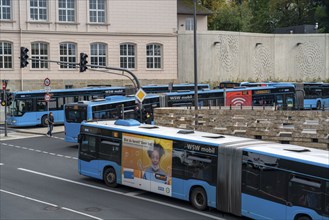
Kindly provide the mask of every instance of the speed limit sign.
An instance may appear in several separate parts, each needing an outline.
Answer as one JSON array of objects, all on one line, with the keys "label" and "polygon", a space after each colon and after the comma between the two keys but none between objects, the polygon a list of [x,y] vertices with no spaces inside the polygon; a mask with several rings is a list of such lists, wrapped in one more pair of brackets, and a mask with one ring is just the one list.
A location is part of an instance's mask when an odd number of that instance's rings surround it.
[{"label": "speed limit sign", "polygon": [[45,94],[44,99],[45,101],[49,101],[51,97],[50,94]]}]

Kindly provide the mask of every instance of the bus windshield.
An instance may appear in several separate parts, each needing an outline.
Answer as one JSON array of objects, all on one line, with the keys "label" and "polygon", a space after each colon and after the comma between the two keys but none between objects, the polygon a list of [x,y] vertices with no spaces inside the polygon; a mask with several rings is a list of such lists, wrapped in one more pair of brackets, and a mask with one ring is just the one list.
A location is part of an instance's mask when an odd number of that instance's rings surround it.
[{"label": "bus windshield", "polygon": [[87,109],[86,107],[74,106],[77,108],[73,108],[69,106],[67,106],[65,110],[65,118],[68,123],[80,123],[85,120],[87,120]]}]

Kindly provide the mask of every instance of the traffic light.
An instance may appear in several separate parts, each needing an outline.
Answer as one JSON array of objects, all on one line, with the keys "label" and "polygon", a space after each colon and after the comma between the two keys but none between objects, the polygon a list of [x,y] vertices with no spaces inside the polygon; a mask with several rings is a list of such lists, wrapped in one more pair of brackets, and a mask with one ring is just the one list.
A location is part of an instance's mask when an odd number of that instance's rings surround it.
[{"label": "traffic light", "polygon": [[6,106],[6,100],[4,100],[4,95],[5,91],[4,89],[1,93],[1,104],[2,106]]},{"label": "traffic light", "polygon": [[28,60],[29,56],[28,54],[29,50],[27,48],[23,47],[21,47],[20,54],[20,68],[24,68],[25,67],[29,64]]},{"label": "traffic light", "polygon": [[7,92],[6,96],[7,100],[6,105],[9,106],[12,104],[13,98],[13,94],[9,92]]},{"label": "traffic light", "polygon": [[88,62],[87,60],[88,56],[88,55],[84,53],[80,53],[80,64],[79,62],[80,68],[80,72],[82,72],[86,71],[88,67],[86,66]]}]

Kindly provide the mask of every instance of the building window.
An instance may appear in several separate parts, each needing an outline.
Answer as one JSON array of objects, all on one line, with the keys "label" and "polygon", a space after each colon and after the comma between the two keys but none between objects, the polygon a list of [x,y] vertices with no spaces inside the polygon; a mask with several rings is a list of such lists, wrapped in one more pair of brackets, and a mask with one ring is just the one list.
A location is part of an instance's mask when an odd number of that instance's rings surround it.
[{"label": "building window", "polygon": [[74,22],[75,20],[75,0],[60,0],[58,1],[59,15],[59,21],[66,22]]},{"label": "building window", "polygon": [[[61,62],[76,63],[76,45],[73,43],[61,43],[60,46],[60,60]],[[68,65],[62,64],[60,64],[60,68],[65,69],[69,69],[76,68],[76,65],[72,64]]]},{"label": "building window", "polygon": [[105,1],[103,0],[89,0],[89,12],[90,22],[95,23],[104,23],[105,21]]},{"label": "building window", "polygon": [[39,69],[43,69],[48,68],[48,62],[46,61],[41,61],[44,60],[48,60],[48,45],[47,43],[43,43],[40,42],[36,43],[32,43],[31,46],[31,58],[34,59],[39,59],[37,60],[32,60],[32,68]]},{"label": "building window", "polygon": [[135,46],[136,45],[127,43],[128,44],[121,44],[120,47],[120,67],[123,68],[131,69],[135,69],[135,50]]},{"label": "building window", "polygon": [[194,18],[192,17],[188,17],[187,19],[186,17],[185,24],[185,30],[189,31],[193,31],[194,29]]},{"label": "building window", "polygon": [[92,43],[90,47],[91,54],[90,59],[91,65],[104,66],[106,66],[106,55],[107,45],[102,43]]},{"label": "building window", "polygon": [[146,49],[147,63],[147,68],[150,69],[161,69],[162,67],[162,46],[159,44],[149,44]]},{"label": "building window", "polygon": [[7,42],[0,42],[0,69],[7,69],[12,68],[12,44]]},{"label": "building window", "polygon": [[0,0],[0,20],[10,20],[11,18],[11,0]]},{"label": "building window", "polygon": [[31,20],[42,21],[46,21],[48,18],[47,13],[48,15],[47,0],[30,0],[30,18]]}]

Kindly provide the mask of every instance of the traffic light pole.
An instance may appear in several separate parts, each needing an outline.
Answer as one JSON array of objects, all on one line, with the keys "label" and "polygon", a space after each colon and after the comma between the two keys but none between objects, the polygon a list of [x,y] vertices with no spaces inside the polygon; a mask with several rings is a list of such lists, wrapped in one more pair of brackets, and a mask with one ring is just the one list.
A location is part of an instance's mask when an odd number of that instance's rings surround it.
[{"label": "traffic light pole", "polygon": [[[5,128],[4,126],[5,130],[4,128],[5,132],[5,136],[7,137],[8,136],[7,133],[7,104],[6,102],[4,114],[5,114],[5,123],[4,121]],[[4,92],[4,100],[7,100],[7,93],[5,89]]]}]

